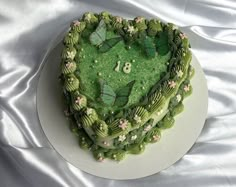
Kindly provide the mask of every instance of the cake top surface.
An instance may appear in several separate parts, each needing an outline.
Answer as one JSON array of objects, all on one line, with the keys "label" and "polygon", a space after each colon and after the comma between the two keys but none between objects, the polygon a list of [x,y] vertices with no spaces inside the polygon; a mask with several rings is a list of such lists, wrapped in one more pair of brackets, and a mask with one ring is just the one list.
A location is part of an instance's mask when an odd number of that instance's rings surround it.
[{"label": "cake top surface", "polygon": [[[64,41],[66,46],[64,53],[66,60],[71,59],[70,66],[67,63],[67,69],[73,68],[74,62],[77,70],[74,74],[79,81],[79,93],[84,96],[88,105],[96,110],[100,118],[105,119],[110,115],[118,112],[123,109],[129,108],[138,104],[146,97],[154,85],[170,71],[170,65],[173,54],[171,51],[171,42],[180,43],[185,40],[180,31],[172,24],[164,24],[159,21],[154,19],[148,20],[142,17],[137,17],[133,20],[126,20],[118,16],[111,16],[108,12],[104,12],[99,15],[91,13],[85,14],[81,20],[73,22],[70,30],[66,36]],[[170,42],[174,35],[179,35],[175,40]],[[189,45],[186,39],[185,45]],[[80,31],[80,35],[76,34]]]}]

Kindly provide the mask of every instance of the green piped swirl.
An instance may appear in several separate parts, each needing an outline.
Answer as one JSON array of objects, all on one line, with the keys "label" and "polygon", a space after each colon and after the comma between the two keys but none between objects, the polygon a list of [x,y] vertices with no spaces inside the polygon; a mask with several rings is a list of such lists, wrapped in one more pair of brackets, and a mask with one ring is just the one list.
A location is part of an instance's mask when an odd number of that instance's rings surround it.
[{"label": "green piped swirl", "polygon": [[116,161],[120,161],[124,159],[126,154],[126,151],[120,150],[109,150],[109,151],[105,153],[105,156]]},{"label": "green piped swirl", "polygon": [[126,151],[127,149],[128,153],[133,154],[138,154],[142,153],[145,149],[145,142],[140,142],[142,143],[139,143],[127,146]]},{"label": "green piped swirl", "polygon": [[77,90],[79,87],[79,81],[75,75],[73,74],[68,74],[70,75],[66,75],[64,85],[65,89],[70,92]]},{"label": "green piped swirl", "polygon": [[110,124],[109,125],[110,134],[113,136],[116,136],[127,133],[130,131],[131,125],[129,121],[127,121],[127,127],[123,129],[120,127],[121,120],[126,120],[124,119],[117,119],[115,120]]},{"label": "green piped swirl", "polygon": [[72,94],[72,99],[73,97],[72,101],[72,105],[73,109],[78,111],[87,106],[87,98],[83,95],[79,93],[77,92],[79,91],[75,92]]},{"label": "green piped swirl", "polygon": [[168,112],[165,117],[159,122],[158,122],[157,126],[162,129],[166,129],[171,128],[174,124],[175,120],[174,119]]},{"label": "green piped swirl", "polygon": [[[169,81],[165,81],[163,86],[162,91],[163,95],[167,98],[171,97],[171,96],[176,90],[177,86],[178,87],[177,83],[178,84],[176,81],[172,80],[167,80]],[[176,83],[176,86],[175,87],[171,87],[170,83],[172,82],[172,81]]]},{"label": "green piped swirl", "polygon": [[111,18],[111,14],[109,12],[105,11],[101,12],[99,16],[101,21],[102,18],[106,24],[110,24],[111,20],[112,22]]},{"label": "green piped swirl", "polygon": [[77,52],[75,48],[71,46],[64,48],[62,52],[62,59],[66,60],[67,59],[73,60]]},{"label": "green piped swirl", "polygon": [[92,126],[95,121],[98,120],[98,116],[95,110],[91,108],[83,108],[82,111],[81,120],[81,124],[82,122],[83,127],[87,128]]},{"label": "green piped swirl", "polygon": [[95,133],[98,137],[102,137],[103,138],[108,136],[108,128],[107,124],[103,121],[101,120],[97,120],[93,125],[93,129]]},{"label": "green piped swirl", "polygon": [[64,39],[65,44],[68,45],[73,45],[77,43],[78,43],[79,39],[79,34],[76,32],[71,32],[67,33],[67,34]]},{"label": "green piped swirl", "polygon": [[64,75],[73,73],[74,71],[75,73],[76,67],[76,63],[73,61],[64,61],[62,64],[61,70]]},{"label": "green piped swirl", "polygon": [[138,106],[136,107],[132,110],[131,117],[133,127],[134,126],[135,126],[140,124],[149,117],[149,113],[144,107]]},{"label": "green piped swirl", "polygon": [[79,137],[79,144],[82,149],[89,149],[93,144],[92,140],[91,140],[85,132],[81,131],[80,130]]},{"label": "green piped swirl", "polygon": [[83,15],[83,19],[86,23],[90,23],[95,24],[93,23],[98,23],[98,19],[93,13],[89,12],[88,12]]},{"label": "green piped swirl", "polygon": [[161,136],[161,131],[156,127],[153,128],[147,133],[145,139],[143,140],[147,143],[154,143],[160,140]]},{"label": "green piped swirl", "polygon": [[170,111],[171,115],[171,116],[175,116],[182,112],[184,110],[184,106],[182,102],[181,102]]},{"label": "green piped swirl", "polygon": [[160,21],[155,19],[151,19],[148,24],[148,28],[147,31],[149,36],[155,36],[157,33],[162,31],[161,21],[160,23]]},{"label": "green piped swirl", "polygon": [[122,29],[123,25],[122,23],[123,19],[122,18],[118,16],[113,16],[115,17],[112,17],[111,23],[114,28],[118,30]]},{"label": "green piped swirl", "polygon": [[149,100],[147,108],[149,112],[150,111],[151,113],[161,108],[162,106],[166,101],[165,95],[164,97],[163,95],[159,90],[157,91],[150,96],[149,99]]},{"label": "green piped swirl", "polygon": [[86,23],[82,21],[76,21],[72,23],[71,27],[73,31],[80,33],[85,29],[86,25]]},{"label": "green piped swirl", "polygon": [[143,17],[136,17],[134,20],[134,26],[140,31],[145,31],[147,28],[146,21],[145,23],[145,18]]}]

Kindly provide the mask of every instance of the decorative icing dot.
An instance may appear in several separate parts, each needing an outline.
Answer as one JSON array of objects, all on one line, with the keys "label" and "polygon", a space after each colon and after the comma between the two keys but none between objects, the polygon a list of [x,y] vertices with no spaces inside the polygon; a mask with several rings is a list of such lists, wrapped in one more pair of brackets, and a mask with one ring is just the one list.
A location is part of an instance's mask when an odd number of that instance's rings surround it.
[{"label": "decorative icing dot", "polygon": [[120,61],[117,61],[115,69],[116,72],[119,72],[120,70]]},{"label": "decorative icing dot", "polygon": [[181,95],[179,93],[176,97],[177,102],[180,102],[181,100]]},{"label": "decorative icing dot", "polygon": [[109,143],[105,141],[102,143],[107,146],[109,146]]},{"label": "decorative icing dot", "polygon": [[190,91],[190,85],[189,84],[184,86],[184,91],[186,92]]},{"label": "decorative icing dot", "polygon": [[163,109],[161,109],[161,110],[157,112],[157,114],[158,116],[162,114],[163,113]]},{"label": "decorative icing dot", "polygon": [[74,21],[73,22],[74,27],[75,26],[79,26],[80,25],[80,21],[76,20]]},{"label": "decorative icing dot", "polygon": [[87,108],[86,113],[86,114],[90,116],[93,112],[93,109],[91,108]]},{"label": "decorative icing dot", "polygon": [[98,76],[101,76],[103,74],[100,72],[98,72]]},{"label": "decorative icing dot", "polygon": [[145,127],[144,130],[146,132],[150,130],[151,129],[151,125],[149,125]]},{"label": "decorative icing dot", "polygon": [[177,72],[177,75],[180,79],[183,75],[183,72],[184,71],[180,70]]},{"label": "decorative icing dot", "polygon": [[112,157],[115,158],[117,157],[116,154],[113,154]]},{"label": "decorative icing dot", "polygon": [[172,80],[173,81],[169,81],[168,84],[170,88],[175,88],[176,86],[176,82]]},{"label": "decorative icing dot", "polygon": [[83,98],[79,97],[81,96],[78,96],[75,101],[75,103],[81,105],[83,101]]},{"label": "decorative icing dot", "polygon": [[126,138],[126,136],[124,135],[120,135],[118,139],[118,141],[123,142]]},{"label": "decorative icing dot", "polygon": [[100,131],[101,130],[103,130],[103,125],[101,123],[99,126]]},{"label": "decorative icing dot", "polygon": [[128,121],[124,119],[121,119],[119,122],[119,128],[122,128],[120,129],[125,130],[128,126]]},{"label": "decorative icing dot", "polygon": [[181,40],[182,39],[188,38],[186,37],[188,36],[184,33],[180,33]]},{"label": "decorative icing dot", "polygon": [[135,123],[141,123],[142,119],[141,121],[141,117],[136,114],[133,119],[137,122]]},{"label": "decorative icing dot", "polygon": [[158,141],[160,138],[160,136],[158,135],[153,135],[152,137],[154,141]]},{"label": "decorative icing dot", "polygon": [[131,135],[131,140],[133,141],[137,139],[137,135],[133,135],[132,137]]}]

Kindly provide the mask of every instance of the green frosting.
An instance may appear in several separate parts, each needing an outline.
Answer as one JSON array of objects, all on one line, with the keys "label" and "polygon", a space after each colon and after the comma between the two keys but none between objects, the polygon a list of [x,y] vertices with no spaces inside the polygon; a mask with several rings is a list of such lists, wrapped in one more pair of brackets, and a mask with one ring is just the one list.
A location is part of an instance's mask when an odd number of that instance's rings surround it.
[{"label": "green frosting", "polygon": [[62,68],[61,69],[62,73],[66,75],[66,74],[70,74],[74,72],[75,72],[76,68],[76,64],[75,61],[69,61],[71,60],[67,61],[64,61],[62,64]]},{"label": "green frosting", "polygon": [[151,36],[155,36],[157,33],[162,31],[161,23],[160,21],[155,19],[151,19],[148,24],[148,35]]},{"label": "green frosting", "polygon": [[163,119],[163,120],[158,123],[157,126],[162,129],[166,129],[171,128],[174,124],[175,120],[174,119],[170,114],[167,114]]},{"label": "green frosting", "polygon": [[147,28],[146,21],[145,23],[145,18],[143,17],[136,17],[134,20],[134,26],[140,31],[145,31]]},{"label": "green frosting", "polygon": [[160,129],[159,129],[156,127],[155,127],[149,131],[146,136],[144,140],[146,143],[154,143],[160,140],[161,137],[161,133]]},{"label": "green frosting", "polygon": [[144,121],[145,120],[149,117],[149,115],[148,111],[144,108],[139,106],[140,107],[135,107],[132,111],[131,117],[132,125],[135,126],[142,124]]},{"label": "green frosting", "polygon": [[109,12],[105,11],[103,12],[101,12],[100,16],[99,14],[100,19],[103,19],[106,24],[110,24],[111,20],[111,16]]},{"label": "green frosting", "polygon": [[113,27],[118,30],[119,30],[123,27],[122,20],[123,20],[122,17],[118,16],[114,16],[113,18],[112,16],[111,23],[112,23],[112,27]]},{"label": "green frosting", "polygon": [[66,74],[64,86],[67,91],[71,92],[77,90],[79,87],[79,81],[76,77],[75,75],[71,74],[67,75]]},{"label": "green frosting", "polygon": [[103,138],[107,136],[108,136],[108,128],[107,124],[103,121],[101,120],[97,120],[93,126],[93,129],[95,133],[98,137],[102,137]]},{"label": "green frosting", "polygon": [[148,111],[153,112],[161,108],[162,106],[166,101],[166,99],[158,89],[156,92],[152,94],[149,98],[149,101],[147,107],[148,107]]},{"label": "green frosting", "polygon": [[141,143],[139,143],[128,146],[126,149],[130,154],[139,154],[143,152],[144,152],[145,148],[145,143],[143,142]]},{"label": "green frosting", "polygon": [[126,134],[128,131],[129,133],[129,131],[131,127],[131,125],[129,121],[125,119],[118,119],[114,120],[110,125],[109,123],[109,128],[111,136],[117,137],[118,136],[122,134]]},{"label": "green frosting", "polygon": [[[90,148],[93,152],[95,159],[99,161],[109,158],[118,161],[124,159],[126,153],[134,154],[138,154],[144,151],[146,143],[153,143],[159,141],[161,134],[160,129],[166,129],[172,127],[175,121],[173,117],[183,111],[184,108],[182,100],[193,92],[189,80],[195,72],[189,66],[192,57],[189,48],[189,42],[186,36],[182,33],[172,24],[166,24],[162,23],[158,20],[153,19],[149,21],[142,17],[137,17],[133,20],[126,20],[117,16],[113,16],[107,12],[103,12],[99,14],[89,13],[84,14],[82,21],[74,21],[69,32],[64,39],[64,48],[62,52],[61,75],[66,95],[67,107],[70,113],[70,121],[78,126],[73,126],[73,132],[79,139],[79,144],[82,148],[86,149]],[[129,89],[124,86],[131,81],[136,81],[128,97],[127,105],[114,105],[127,95]],[[105,33],[105,36],[99,37],[94,33],[93,37],[97,46],[91,44],[89,38],[96,28],[96,33]],[[111,46],[111,39],[121,36],[123,40]],[[99,79],[103,79],[108,83],[102,87],[99,86]],[[106,23],[106,27],[98,27],[98,23],[102,20]],[[130,70],[128,72],[123,71],[128,63]],[[104,97],[109,105],[104,106]],[[109,48],[109,50],[101,50],[104,48]]]},{"label": "green frosting", "polygon": [[125,157],[126,151],[120,150],[108,150],[110,151],[106,152],[105,156],[106,154],[106,158],[107,157],[116,161],[120,161],[124,159]]},{"label": "green frosting", "polygon": [[80,94],[77,90],[77,92],[74,92],[72,96],[73,100],[72,98],[72,105],[73,109],[78,111],[87,106],[87,99],[84,95]]},{"label": "green frosting", "polygon": [[92,140],[91,140],[85,132],[80,132],[79,135],[79,144],[81,148],[85,149],[89,149],[93,144]]},{"label": "green frosting", "polygon": [[87,27],[90,27],[92,23],[93,24],[98,23],[98,19],[93,13],[89,12],[88,12],[84,14],[83,19],[87,24]]},{"label": "green frosting", "polygon": [[64,41],[66,45],[72,45],[76,44],[79,40],[79,34],[76,32],[71,32],[67,33],[67,35],[65,37]]},{"label": "green frosting", "polygon": [[181,103],[183,102],[180,103],[176,106],[170,111],[172,116],[175,116],[181,113],[184,109],[184,105]]},{"label": "green frosting", "polygon": [[85,29],[86,25],[86,23],[82,21],[74,21],[71,26],[72,30],[77,32],[80,33]]},{"label": "green frosting", "polygon": [[77,53],[75,48],[70,46],[65,48],[64,48],[62,52],[62,59],[68,59],[73,60],[76,54]]}]

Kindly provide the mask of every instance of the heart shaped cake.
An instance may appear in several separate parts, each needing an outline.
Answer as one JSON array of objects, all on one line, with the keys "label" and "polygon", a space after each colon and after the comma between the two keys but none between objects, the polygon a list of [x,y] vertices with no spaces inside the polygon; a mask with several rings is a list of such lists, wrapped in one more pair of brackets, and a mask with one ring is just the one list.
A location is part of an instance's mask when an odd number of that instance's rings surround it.
[{"label": "heart shaped cake", "polygon": [[93,13],[85,13],[82,18],[73,22],[63,41],[64,47],[62,52],[61,73],[61,82],[63,86],[63,92],[66,108],[65,113],[70,122],[72,130],[78,138],[80,147],[92,151],[95,159],[102,162],[106,157],[118,161],[125,157],[126,153],[135,154],[142,153],[148,143],[154,143],[160,140],[162,131],[173,126],[175,121],[174,117],[178,114],[183,111],[184,107],[182,102],[184,98],[191,94],[192,88],[190,84],[190,80],[194,73],[194,70],[190,64],[192,56],[188,39],[174,24],[164,23],[156,19],[149,20],[142,17],[137,17],[133,20],[127,20],[118,16],[114,16],[107,12],[103,12],[99,14]]}]

